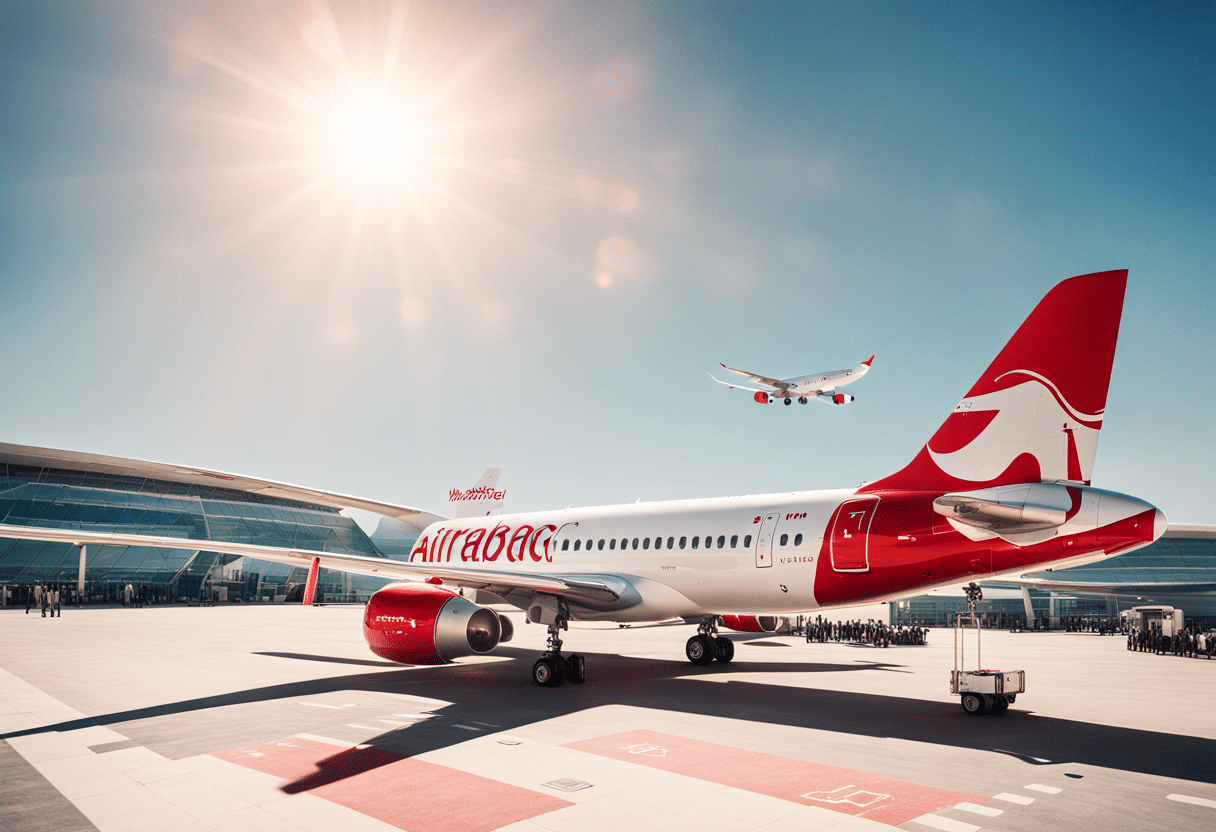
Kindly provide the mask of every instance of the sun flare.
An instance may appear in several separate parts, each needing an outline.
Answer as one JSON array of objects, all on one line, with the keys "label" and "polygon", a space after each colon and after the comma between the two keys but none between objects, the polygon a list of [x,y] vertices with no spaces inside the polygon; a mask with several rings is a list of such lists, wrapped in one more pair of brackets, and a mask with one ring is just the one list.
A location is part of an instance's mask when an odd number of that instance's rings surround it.
[{"label": "sun flare", "polygon": [[351,107],[335,120],[334,139],[340,156],[345,162],[364,174],[381,174],[387,176],[408,176],[420,172],[428,154],[427,142],[421,123],[413,113],[390,104],[375,102],[364,102]]}]

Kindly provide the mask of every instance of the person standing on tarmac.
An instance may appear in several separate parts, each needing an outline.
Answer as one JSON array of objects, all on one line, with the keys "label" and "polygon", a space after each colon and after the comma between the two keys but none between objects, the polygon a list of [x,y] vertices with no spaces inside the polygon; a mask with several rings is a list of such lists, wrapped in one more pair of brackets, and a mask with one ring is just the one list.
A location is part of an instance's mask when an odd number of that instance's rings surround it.
[{"label": "person standing on tarmac", "polygon": [[57,585],[51,590],[51,617],[61,617],[60,592]]}]

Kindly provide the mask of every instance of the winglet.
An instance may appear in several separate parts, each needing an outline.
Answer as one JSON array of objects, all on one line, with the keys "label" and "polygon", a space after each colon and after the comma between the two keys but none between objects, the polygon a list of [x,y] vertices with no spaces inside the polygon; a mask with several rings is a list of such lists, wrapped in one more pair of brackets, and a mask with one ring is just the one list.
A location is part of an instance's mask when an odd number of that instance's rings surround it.
[{"label": "winglet", "polygon": [[874,359],[876,354],[868,359],[860,363],[863,366],[870,367]]}]

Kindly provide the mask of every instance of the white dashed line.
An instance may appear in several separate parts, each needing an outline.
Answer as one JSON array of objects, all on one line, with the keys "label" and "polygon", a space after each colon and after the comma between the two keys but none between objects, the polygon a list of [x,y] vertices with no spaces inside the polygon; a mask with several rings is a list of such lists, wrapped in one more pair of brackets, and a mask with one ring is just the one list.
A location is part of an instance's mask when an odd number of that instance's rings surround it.
[{"label": "white dashed line", "polygon": [[1026,790],[1032,790],[1048,794],[1056,794],[1061,793],[1062,789],[1041,784],[1030,784],[1024,787]]},{"label": "white dashed line", "polygon": [[326,744],[343,747],[351,748],[351,743],[310,733],[299,733],[293,736],[303,739]]},{"label": "white dashed line", "polygon": [[1216,800],[1213,800],[1177,794],[1170,794],[1166,796],[1168,800],[1210,808],[1216,809]]},{"label": "white dashed line", "polygon": [[996,817],[1002,814],[1004,810],[976,804],[969,802],[964,802],[956,804],[953,808],[972,813],[989,817]]},{"label": "white dashed line", "polygon": [[917,823],[947,832],[976,832],[981,828],[978,826],[932,814],[926,814],[913,819],[911,822]]},{"label": "white dashed line", "polygon": [[995,799],[1018,804],[1021,805],[1028,805],[1034,802],[1034,798],[1028,797],[1021,795],[1006,793],[1001,793],[993,797]]}]

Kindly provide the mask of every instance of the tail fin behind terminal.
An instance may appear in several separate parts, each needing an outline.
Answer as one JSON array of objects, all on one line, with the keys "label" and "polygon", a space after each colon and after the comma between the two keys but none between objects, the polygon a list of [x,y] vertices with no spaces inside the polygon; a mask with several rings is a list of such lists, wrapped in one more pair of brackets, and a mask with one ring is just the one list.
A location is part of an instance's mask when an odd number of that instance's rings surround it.
[{"label": "tail fin behind terminal", "polygon": [[488,468],[483,475],[472,488],[467,490],[451,489],[449,493],[449,503],[454,517],[462,518],[495,515],[501,512],[505,499],[505,492],[496,487],[501,472],[500,468]]},{"label": "tail fin behind terminal", "polygon": [[989,367],[911,463],[902,470],[864,487],[862,491],[911,490],[961,491],[1017,483],[1090,480],[1105,407],[1127,279],[1126,269],[1072,277],[1056,285],[1040,302]]}]

